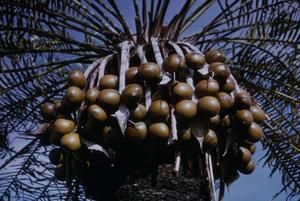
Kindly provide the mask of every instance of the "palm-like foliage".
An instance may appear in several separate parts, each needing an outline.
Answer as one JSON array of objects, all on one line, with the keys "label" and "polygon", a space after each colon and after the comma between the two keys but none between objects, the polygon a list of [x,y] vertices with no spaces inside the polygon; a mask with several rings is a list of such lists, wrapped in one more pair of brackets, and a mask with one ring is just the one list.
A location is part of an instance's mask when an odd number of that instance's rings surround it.
[{"label": "palm-like foliage", "polygon": [[[0,83],[0,142],[1,147],[0,154],[4,161],[1,165],[0,184],[0,199],[22,197],[26,200],[34,200],[55,198],[62,199],[73,195],[67,192],[62,183],[57,183],[51,174],[52,166],[48,164],[46,157],[47,150],[39,144],[35,137],[27,134],[39,124],[39,108],[45,101],[61,98],[67,72],[71,69],[83,69],[98,58],[117,52],[119,43],[125,40],[132,40],[137,45],[145,43],[152,35],[191,43],[198,46],[201,51],[211,48],[219,48],[224,50],[232,67],[232,72],[242,86],[246,88],[270,117],[264,124],[265,138],[262,143],[267,151],[265,160],[274,171],[279,169],[282,173],[283,190],[289,189],[290,197],[299,195],[300,183],[300,164],[299,160],[300,138],[299,96],[300,92],[299,52],[300,38],[300,7],[298,2],[289,0],[246,0],[220,1],[208,0],[200,3],[192,0],[188,0],[182,3],[182,10],[165,24],[165,13],[169,5],[170,0],[132,1],[135,12],[135,34],[132,33],[115,1],[89,0],[38,0],[30,1],[13,0],[1,2],[0,10],[2,14],[0,20],[0,66],[1,70]],[[190,26],[207,11],[215,10],[220,11],[203,27],[195,29]],[[84,196],[79,186],[75,186],[76,195]],[[183,34],[189,30],[197,30],[192,35]]]}]

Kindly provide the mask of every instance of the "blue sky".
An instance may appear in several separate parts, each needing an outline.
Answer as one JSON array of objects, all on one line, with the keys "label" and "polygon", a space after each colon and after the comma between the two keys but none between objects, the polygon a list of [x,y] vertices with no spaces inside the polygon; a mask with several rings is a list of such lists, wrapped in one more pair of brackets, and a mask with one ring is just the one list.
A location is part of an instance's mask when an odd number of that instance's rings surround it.
[{"label": "blue sky", "polygon": [[[241,175],[241,177],[229,187],[229,191],[225,192],[225,201],[271,201],[274,195],[281,190],[281,177],[277,171],[271,178],[269,177],[271,170],[267,167],[262,167],[264,160],[259,161],[264,154],[264,152],[260,143],[257,143],[257,151],[254,156],[254,160],[256,163],[256,170],[250,175]],[[210,8],[192,27],[184,35],[188,35],[197,31],[201,29],[201,27],[209,22],[212,18],[218,14],[220,10],[216,4]],[[131,0],[123,0],[118,2],[122,10],[122,12],[132,29],[134,32],[134,16],[133,18],[134,12],[133,5]],[[170,5],[169,10],[166,15],[166,19],[170,19],[170,17],[180,9],[182,5],[183,0],[172,0]],[[282,201],[286,199],[287,194],[284,191],[281,195],[274,199],[274,201]],[[204,2],[202,1],[198,1],[198,2]]]},{"label": "blue sky", "polygon": [[[270,201],[275,194],[280,191],[281,187],[281,179],[279,174],[277,171],[271,178],[269,177],[271,170],[267,167],[262,167],[264,160],[259,161],[264,154],[264,152],[260,143],[257,143],[257,150],[254,156],[254,160],[256,163],[256,168],[254,172],[250,175],[241,175],[241,177],[229,187],[229,192],[226,192],[225,201]],[[286,194],[284,193],[273,200],[275,201],[282,201],[286,199]]]}]

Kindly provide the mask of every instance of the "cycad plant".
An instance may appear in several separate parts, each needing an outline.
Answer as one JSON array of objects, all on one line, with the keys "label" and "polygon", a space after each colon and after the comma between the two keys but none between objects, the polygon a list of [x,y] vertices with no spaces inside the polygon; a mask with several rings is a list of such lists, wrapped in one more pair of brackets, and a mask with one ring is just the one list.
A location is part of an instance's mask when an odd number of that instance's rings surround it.
[{"label": "cycad plant", "polygon": [[[299,196],[300,183],[299,136],[299,75],[300,7],[297,1],[281,0],[258,1],[252,0],[216,1],[212,0],[200,1],[191,0],[181,1],[159,0],[128,1],[135,12],[131,14],[130,20],[134,19],[134,27],[130,27],[123,14],[118,2],[114,0],[12,0],[1,1],[0,40],[1,83],[0,138],[1,151],[0,200],[59,200],[64,199],[81,200],[87,197],[99,200],[110,200],[122,197],[115,192],[137,178],[150,179],[150,183],[145,185],[146,190],[158,184],[157,177],[162,170],[165,179],[197,178],[190,181],[199,182],[195,199],[216,200],[215,181],[219,182],[219,200],[223,199],[225,186],[235,181],[240,173],[249,174],[256,168],[250,157],[255,151],[255,143],[261,139],[266,152],[265,161],[272,169],[272,173],[279,169],[282,174],[282,192],[288,190],[288,199]],[[208,12],[214,12],[215,16],[202,27],[193,26]],[[178,12],[168,9],[172,3],[178,4]]]}]

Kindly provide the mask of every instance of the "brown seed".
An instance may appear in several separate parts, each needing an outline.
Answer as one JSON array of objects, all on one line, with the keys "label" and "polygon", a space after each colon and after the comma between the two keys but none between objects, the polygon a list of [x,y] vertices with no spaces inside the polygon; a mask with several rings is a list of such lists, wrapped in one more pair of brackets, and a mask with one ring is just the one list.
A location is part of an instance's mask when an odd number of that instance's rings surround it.
[{"label": "brown seed", "polygon": [[203,140],[203,145],[205,149],[205,150],[209,151],[213,149],[217,146],[218,140],[217,136],[215,132],[212,130],[210,128],[204,137]]},{"label": "brown seed", "polygon": [[249,109],[253,116],[255,122],[258,123],[262,123],[265,119],[265,114],[263,110],[258,106],[254,105],[253,105],[249,108],[251,109]]},{"label": "brown seed", "polygon": [[209,50],[211,51],[207,51],[205,54],[205,59],[208,64],[215,62],[223,62],[223,64],[226,60],[226,57],[224,53],[225,52],[223,52],[219,50]]},{"label": "brown seed", "polygon": [[153,102],[152,102],[148,110],[148,112],[151,118],[155,121],[162,121],[166,119],[169,116],[170,110],[169,106],[167,102],[163,100],[157,100]]},{"label": "brown seed", "polygon": [[90,164],[90,162],[89,161],[81,160],[72,160],[72,173],[75,177],[77,179],[83,179],[87,174],[89,170]]},{"label": "brown seed", "polygon": [[221,120],[220,125],[223,127],[227,128],[231,127],[231,119],[230,115],[228,115],[224,116]]},{"label": "brown seed", "polygon": [[106,110],[104,110],[99,106],[95,104],[94,104],[90,106],[89,105],[88,111],[88,115],[89,119],[96,120],[94,121],[101,122],[105,122],[107,119],[107,115],[105,111]]},{"label": "brown seed", "polygon": [[243,164],[248,164],[251,160],[252,158],[251,153],[247,148],[243,147],[239,147],[238,156],[239,158],[239,162]]},{"label": "brown seed", "polygon": [[89,105],[95,104],[99,94],[99,90],[96,88],[90,88],[86,93],[85,100],[85,102],[88,106]]},{"label": "brown seed", "polygon": [[158,123],[155,123],[149,126],[148,131],[149,135],[150,135],[161,138],[168,138],[169,134],[169,130],[168,126],[164,123],[160,123],[162,122]]},{"label": "brown seed", "polygon": [[76,133],[70,133],[65,135],[61,138],[61,142],[60,140],[62,146],[69,150],[74,151],[80,149],[81,145],[80,139],[78,134]]},{"label": "brown seed", "polygon": [[184,141],[188,141],[192,140],[192,134],[190,130],[191,129],[182,129],[178,131],[178,136],[180,140]]},{"label": "brown seed", "polygon": [[[61,101],[61,103],[57,111],[57,116],[59,115],[65,114],[69,114],[80,105],[74,105],[70,103],[67,99],[66,94]],[[55,117],[57,118],[59,117]]]},{"label": "brown seed", "polygon": [[250,150],[250,148],[253,144],[253,143],[245,139],[241,141],[239,145],[246,148]]},{"label": "brown seed", "polygon": [[145,123],[143,122],[136,122],[134,125],[130,126],[128,126],[126,130],[126,134],[129,138],[138,140],[142,140],[146,138],[147,134],[147,127]]},{"label": "brown seed", "polygon": [[63,151],[61,149],[56,148],[52,149],[49,153],[49,159],[52,164],[57,165],[62,162],[64,157],[63,155]]},{"label": "brown seed", "polygon": [[142,77],[148,82],[156,82],[160,80],[160,76],[161,72],[160,67],[158,64],[150,62],[142,64],[139,67],[139,72]]},{"label": "brown seed", "polygon": [[214,79],[215,79],[220,82],[225,82],[228,78],[230,75],[230,71],[228,67],[224,64],[219,64],[221,65],[217,65],[212,71],[214,74]]},{"label": "brown seed", "polygon": [[239,166],[239,171],[242,173],[247,175],[252,173],[255,169],[255,163],[251,160],[248,164],[244,165],[243,164],[240,168]]},{"label": "brown seed", "polygon": [[263,132],[259,125],[257,123],[253,122],[248,129],[246,137],[246,139],[250,141],[251,142],[255,143],[260,140],[263,136]]},{"label": "brown seed", "polygon": [[74,122],[71,120],[59,118],[60,119],[58,119],[54,122],[53,131],[60,134],[66,134],[72,132],[74,130],[75,126]]},{"label": "brown seed", "polygon": [[176,72],[181,69],[185,68],[185,60],[182,56],[175,54],[170,54],[164,61],[162,65],[164,69],[164,70],[171,73]]},{"label": "brown seed", "polygon": [[253,117],[250,111],[248,110],[242,109],[244,110],[238,110],[236,113],[236,118],[239,124],[240,122],[240,124],[245,126],[249,126],[251,125],[253,121]]},{"label": "brown seed", "polygon": [[197,104],[190,100],[182,100],[176,104],[175,109],[176,113],[179,117],[180,118],[185,119],[183,120],[188,120],[194,118],[197,114]]},{"label": "brown seed", "polygon": [[245,92],[240,92],[235,95],[235,106],[239,109],[249,109],[252,104],[251,98],[249,94]]},{"label": "brown seed", "polygon": [[85,136],[92,136],[97,134],[98,132],[99,127],[100,125],[95,121],[91,120],[87,120],[84,126],[84,132]]},{"label": "brown seed", "polygon": [[220,112],[221,108],[219,101],[215,98],[211,96],[207,96],[200,98],[198,102],[198,110],[200,114],[205,116],[208,117],[212,117],[216,115]]},{"label": "brown seed", "polygon": [[218,126],[220,123],[221,122],[220,115],[216,114],[218,115],[212,116],[214,117],[209,118],[209,124],[210,128],[214,128]]},{"label": "brown seed", "polygon": [[86,86],[87,82],[87,81],[84,75],[81,71],[77,70],[74,70],[76,71],[72,71],[69,75],[68,80],[68,85],[71,86],[77,87],[81,89],[82,89]]},{"label": "brown seed", "polygon": [[48,102],[44,103],[41,107],[41,113],[42,117],[46,120],[50,120],[54,119],[56,115],[56,111],[55,104]]},{"label": "brown seed", "polygon": [[204,96],[212,96],[219,92],[219,85],[217,81],[213,79],[210,79],[206,80],[202,80],[196,84],[195,91],[196,96],[200,98]]},{"label": "brown seed", "polygon": [[252,155],[256,152],[256,145],[254,144],[252,144],[249,149]]},{"label": "brown seed", "polygon": [[99,87],[102,89],[117,89],[118,87],[118,77],[116,75],[110,74],[106,74],[108,75],[104,75],[100,80],[99,83]]},{"label": "brown seed", "polygon": [[102,130],[102,135],[105,143],[112,147],[114,149],[118,149],[120,147],[122,140],[123,137],[119,130],[119,129],[115,128],[117,127],[111,126],[105,126]]},{"label": "brown seed", "polygon": [[226,92],[227,93],[231,93],[235,88],[235,83],[231,78],[227,78],[226,80],[222,85],[220,89],[220,91]]},{"label": "brown seed", "polygon": [[57,180],[61,181],[65,181],[66,179],[66,168],[63,164],[59,164],[54,170],[54,175]]},{"label": "brown seed", "polygon": [[213,72],[216,66],[217,67],[219,65],[224,65],[224,63],[220,62],[214,62],[210,64],[209,65],[209,71]]},{"label": "brown seed", "polygon": [[71,105],[72,106],[79,106],[81,103],[85,98],[85,94],[80,88],[76,87],[72,87],[74,86],[70,87],[67,90],[66,96],[65,96],[67,103]]},{"label": "brown seed", "polygon": [[192,87],[189,85],[183,82],[178,82],[173,85],[171,91],[172,89],[172,95],[177,101],[185,99],[192,99],[193,91]]},{"label": "brown seed", "polygon": [[51,144],[58,146],[60,146],[60,139],[61,139],[63,135],[55,132],[51,132],[50,134],[49,141]]},{"label": "brown seed", "polygon": [[130,115],[129,119],[135,122],[142,121],[145,119],[147,112],[147,110],[145,106],[141,104],[138,104],[136,108],[130,110]]},{"label": "brown seed", "polygon": [[97,100],[97,104],[103,108],[107,111],[111,112],[117,109],[118,109],[121,99],[119,92],[113,89],[104,89],[99,92]]},{"label": "brown seed", "polygon": [[63,100],[57,100],[56,102],[55,100],[55,104],[54,102],[56,112],[59,112],[62,108],[62,104],[63,106],[62,101]]},{"label": "brown seed", "polygon": [[222,110],[226,110],[230,109],[233,105],[233,101],[234,102],[231,96],[228,94],[224,92],[219,92],[216,96],[217,99],[219,100],[221,107]]},{"label": "brown seed", "polygon": [[129,84],[131,85],[127,85],[124,90],[123,90],[121,95],[122,99],[123,102],[128,106],[136,106],[138,102],[140,102],[143,97],[143,90],[141,86],[137,84]]},{"label": "brown seed", "polygon": [[126,83],[127,84],[139,83],[140,79],[139,78],[138,72],[139,74],[139,68],[137,67],[132,67],[127,70],[125,75]]},{"label": "brown seed", "polygon": [[203,67],[205,63],[205,58],[201,54],[193,52],[186,54],[185,57],[186,62],[188,67],[191,68],[195,69],[199,69]]}]

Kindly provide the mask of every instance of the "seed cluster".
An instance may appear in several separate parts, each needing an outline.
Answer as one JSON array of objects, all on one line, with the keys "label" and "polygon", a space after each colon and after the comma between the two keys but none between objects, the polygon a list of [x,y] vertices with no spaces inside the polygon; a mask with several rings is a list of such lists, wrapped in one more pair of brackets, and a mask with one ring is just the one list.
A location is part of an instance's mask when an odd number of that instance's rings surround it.
[{"label": "seed cluster", "polygon": [[[52,103],[48,102],[42,105],[41,113],[45,121],[50,123],[45,138],[58,147],[52,150],[49,156],[51,163],[57,165],[55,172],[56,178],[62,180],[66,179],[67,161],[74,177],[81,179],[93,161],[87,156],[89,153],[86,141],[100,145],[116,160],[136,163],[137,165],[127,165],[127,167],[135,166],[136,169],[146,168],[149,161],[155,161],[156,165],[174,160],[175,153],[182,153],[182,164],[184,171],[190,168],[187,161],[204,151],[210,153],[213,157],[213,161],[227,160],[232,162],[229,168],[233,171],[238,171],[244,174],[249,174],[254,170],[255,166],[251,156],[255,151],[255,143],[264,136],[259,124],[264,121],[265,115],[261,108],[253,102],[252,98],[246,91],[239,89],[235,80],[231,74],[229,67],[225,63],[227,59],[221,50],[208,51],[205,55],[194,52],[188,53],[183,57],[177,54],[171,54],[166,58],[161,66],[155,63],[150,62],[142,64],[138,67],[130,67],[125,73],[126,85],[122,91],[118,91],[119,87],[119,77],[112,74],[107,74],[102,77],[96,87],[88,88],[88,81],[83,73],[79,71],[72,71],[68,78],[68,88],[63,100]],[[128,110],[127,124],[124,133],[120,128],[115,115],[122,105]],[[172,74],[174,78],[167,84],[159,86],[163,73]],[[199,132],[190,126],[196,122],[197,126],[201,125],[202,132]],[[208,65],[207,74],[199,72]],[[218,163],[214,163],[215,171],[219,170]],[[187,81],[188,75],[192,78],[192,83]],[[144,157],[133,157],[134,154],[141,155]],[[145,104],[150,97],[150,105]],[[153,151],[157,148],[161,152]],[[154,157],[160,159],[148,159]],[[120,166],[125,163],[119,162]],[[198,144],[195,149],[194,144]],[[174,127],[176,132],[174,136]],[[148,154],[153,152],[157,154]],[[167,157],[163,155],[172,155]]]}]

